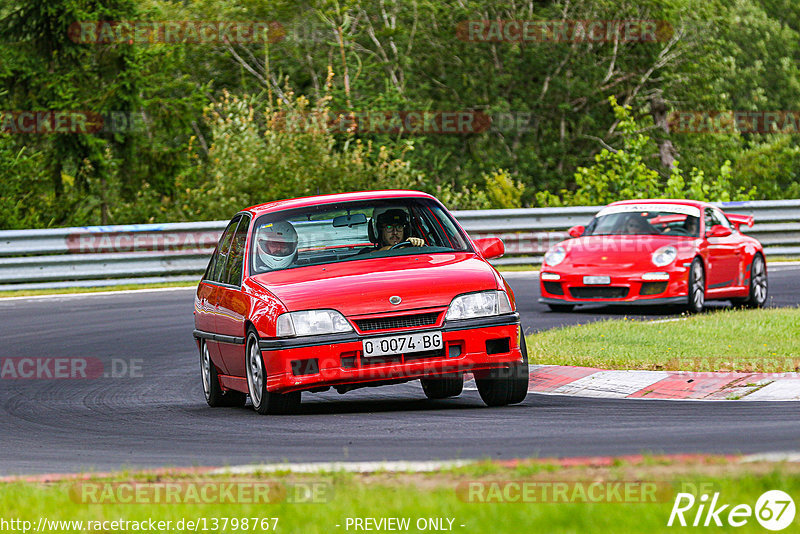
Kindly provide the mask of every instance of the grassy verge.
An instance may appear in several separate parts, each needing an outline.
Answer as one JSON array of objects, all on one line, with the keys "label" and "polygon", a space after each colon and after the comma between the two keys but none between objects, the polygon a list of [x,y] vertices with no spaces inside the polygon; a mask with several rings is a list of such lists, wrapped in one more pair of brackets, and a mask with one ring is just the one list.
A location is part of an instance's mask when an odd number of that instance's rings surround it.
[{"label": "grassy verge", "polygon": [[502,265],[496,266],[497,270],[501,272],[510,272],[533,271],[539,271],[541,265],[537,264],[527,264],[523,265]]},{"label": "grassy verge", "polygon": [[[277,525],[270,521],[267,529],[286,533],[349,532],[365,530],[355,528],[354,519],[408,518],[408,532],[419,532],[417,521],[435,518],[453,532],[473,533],[489,531],[497,533],[539,532],[672,532],[677,528],[666,526],[678,492],[699,496],[719,492],[719,503],[755,505],[760,495],[769,490],[781,489],[796,499],[800,496],[800,468],[795,464],[730,464],[720,461],[692,465],[651,463],[605,467],[538,468],[535,463],[522,462],[511,469],[488,463],[466,469],[429,474],[300,475],[197,478],[149,479],[150,488],[171,483],[181,483],[180,499],[190,496],[189,487],[201,488],[229,482],[243,486],[266,483],[287,490],[271,503],[233,502],[219,504],[211,492],[197,504],[175,504],[153,503],[155,492],[143,493],[131,503],[107,503],[117,497],[141,494],[125,493],[136,478],[121,475],[109,481],[62,482],[50,484],[16,482],[0,485],[0,503],[4,519],[30,520],[33,530],[41,518],[49,520],[48,532],[76,532],[76,526],[52,525],[52,521],[83,521],[82,531],[112,531],[110,525],[88,525],[88,521],[171,521],[170,527],[161,531],[178,532],[193,531],[186,521],[202,522],[197,531],[237,533],[267,530],[253,527],[253,518],[278,518]],[[326,488],[312,497],[294,496],[298,487]],[[740,532],[764,532],[754,517],[750,517]],[[698,506],[684,514],[691,525]],[[515,489],[524,485],[532,490],[524,495]],[[615,493],[614,486],[635,490]],[[88,484],[99,493],[85,492]],[[233,501],[250,501],[254,499],[237,497]],[[129,526],[114,531],[136,531]],[[647,486],[655,491],[638,491]],[[184,529],[175,528],[183,520]],[[589,491],[593,484],[600,491]],[[557,494],[557,487],[568,488]]]},{"label": "grassy verge", "polygon": [[531,363],[566,365],[620,369],[674,370],[693,371],[793,372],[800,368],[800,356],[797,351],[800,341],[800,309],[794,308],[716,311],[666,322],[645,322],[625,319],[603,321],[541,332],[527,337]]},{"label": "grassy verge", "polygon": [[82,287],[70,288],[48,289],[41,289],[10,291],[0,291],[0,298],[11,297],[33,296],[81,293],[92,293],[114,291],[167,288],[176,287],[195,287],[198,282],[169,282],[165,283],[143,284],[129,284],[114,286]]}]

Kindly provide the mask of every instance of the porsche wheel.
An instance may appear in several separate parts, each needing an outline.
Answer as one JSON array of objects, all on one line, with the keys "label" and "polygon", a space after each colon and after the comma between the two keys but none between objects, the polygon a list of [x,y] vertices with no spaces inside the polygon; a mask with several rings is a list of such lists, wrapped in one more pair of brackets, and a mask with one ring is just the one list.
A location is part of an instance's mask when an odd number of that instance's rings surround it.
[{"label": "porsche wheel", "polygon": [[444,375],[440,378],[424,378],[420,379],[423,390],[428,399],[441,399],[458,396],[463,392],[464,378],[462,373]]},{"label": "porsche wheel", "polygon": [[570,312],[574,309],[574,305],[564,304],[548,304],[548,306],[552,312]]},{"label": "porsche wheel", "polygon": [[258,414],[286,414],[294,412],[299,406],[301,398],[301,392],[294,392],[286,394],[275,393],[267,391],[266,385],[267,379],[262,354],[258,344],[258,336],[252,329],[248,334],[246,349],[246,370],[248,389],[253,407]]},{"label": "porsche wheel", "polygon": [[768,290],[768,283],[765,262],[761,255],[757,254],[754,258],[751,267],[749,291],[748,297],[741,302],[744,306],[750,308],[760,308],[764,306],[767,300]]},{"label": "porsche wheel", "polygon": [[202,382],[205,398],[207,403],[210,407],[231,406],[235,406],[239,407],[244,406],[246,399],[246,395],[240,392],[231,390],[223,391],[219,381],[218,373],[216,367],[211,360],[209,350],[207,344],[203,341],[201,349],[201,358],[200,358]]},{"label": "porsche wheel", "polygon": [[699,258],[695,258],[691,265],[690,269],[688,287],[689,285],[687,309],[691,313],[700,313],[704,309],[705,299],[705,281],[704,270],[702,262]]}]

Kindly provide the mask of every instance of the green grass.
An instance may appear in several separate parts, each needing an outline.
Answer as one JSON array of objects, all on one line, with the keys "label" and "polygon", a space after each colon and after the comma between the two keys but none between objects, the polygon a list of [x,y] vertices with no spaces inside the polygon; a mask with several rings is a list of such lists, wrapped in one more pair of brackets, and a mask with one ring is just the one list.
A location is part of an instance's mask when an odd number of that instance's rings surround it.
[{"label": "green grass", "polygon": [[609,320],[545,331],[527,337],[531,363],[597,367],[609,369],[634,369],[700,371],[793,372],[800,368],[800,356],[797,349],[800,345],[800,308],[781,308],[754,310],[726,310],[685,317],[681,320],[661,323],[651,323],[633,319]]},{"label": "green grass", "polygon": [[[523,467],[493,469],[488,476],[468,471],[421,475],[380,473],[372,475],[293,476],[261,478],[249,477],[249,481],[308,484],[318,481],[327,488],[327,497],[311,503],[231,504],[85,504],[72,482],[45,484],[14,482],[0,485],[0,505],[3,519],[22,519],[37,525],[41,516],[51,520],[95,521],[114,520],[140,521],[150,519],[175,523],[182,519],[206,518],[207,526],[215,518],[278,518],[276,533],[303,533],[354,532],[354,527],[346,528],[347,518],[410,518],[412,527],[407,532],[419,532],[414,525],[419,518],[453,518],[453,532],[474,533],[486,532],[501,533],[537,532],[559,533],[578,532],[674,532],[677,527],[666,527],[677,491],[688,491],[699,497],[704,491],[693,491],[688,488],[706,488],[705,492],[720,492],[720,503],[746,504],[754,506],[759,496],[767,490],[780,489],[797,498],[800,494],[800,480],[795,469],[776,464],[761,467],[706,464],[697,468],[680,467],[642,464],[633,466],[622,464],[607,468],[566,468],[551,472],[525,471]],[[466,488],[470,482],[509,481],[588,484],[592,482],[648,482],[660,485],[655,502],[616,502],[594,503],[568,498],[566,502],[507,502],[499,503],[469,502]],[[739,532],[765,532],[752,516]],[[206,532],[242,532],[229,527],[209,528]],[[212,479],[179,478],[183,483],[202,482]],[[135,478],[120,476],[115,481],[128,483]],[[213,480],[228,482],[241,479],[226,477]],[[685,516],[692,521],[696,507]],[[66,532],[70,530],[55,528],[48,532]],[[172,527],[171,532],[181,532]]]},{"label": "green grass", "polygon": [[70,288],[48,289],[19,290],[11,291],[0,291],[0,298],[11,297],[33,296],[81,293],[91,293],[113,291],[166,288],[177,287],[193,287],[197,286],[197,282],[167,282],[165,283],[143,284],[129,284],[114,286],[82,287]]},{"label": "green grass", "polygon": [[539,271],[541,265],[537,264],[527,264],[523,265],[502,265],[496,266],[496,269],[501,272],[510,272],[533,271]]}]

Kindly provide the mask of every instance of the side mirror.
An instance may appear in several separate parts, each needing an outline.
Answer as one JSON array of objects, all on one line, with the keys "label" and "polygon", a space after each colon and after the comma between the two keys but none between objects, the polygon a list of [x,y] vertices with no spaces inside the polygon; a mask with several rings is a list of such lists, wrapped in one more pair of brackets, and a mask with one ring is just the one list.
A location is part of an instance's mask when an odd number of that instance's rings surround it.
[{"label": "side mirror", "polygon": [[571,227],[568,231],[568,235],[573,238],[577,238],[582,236],[586,228],[582,225],[578,225]]},{"label": "side mirror", "polygon": [[722,225],[713,225],[710,229],[706,234],[707,237],[723,238],[731,235],[732,231],[731,229]]},{"label": "side mirror", "polygon": [[491,259],[498,258],[504,255],[505,251],[504,243],[498,237],[489,237],[485,238],[475,239],[473,241],[476,247],[483,257],[487,259]]}]

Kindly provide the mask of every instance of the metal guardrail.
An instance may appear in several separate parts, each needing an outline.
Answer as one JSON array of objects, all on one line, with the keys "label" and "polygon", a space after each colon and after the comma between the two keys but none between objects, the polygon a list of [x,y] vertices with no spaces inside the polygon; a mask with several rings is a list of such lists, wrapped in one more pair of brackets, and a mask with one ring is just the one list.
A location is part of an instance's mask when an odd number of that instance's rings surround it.
[{"label": "metal guardrail", "polygon": [[[0,290],[114,285],[136,283],[196,280],[206,267],[208,260],[227,221],[81,227],[51,229],[0,231]],[[506,256],[492,262],[498,265],[540,263],[542,254],[551,246],[566,237],[566,230],[573,225],[587,223],[602,206],[466,211],[453,212],[466,231],[473,237],[497,236],[505,241]],[[753,215],[755,226],[744,230],[761,241],[768,256],[800,258],[800,200],[721,202],[720,207],[727,212]]]}]

